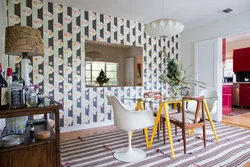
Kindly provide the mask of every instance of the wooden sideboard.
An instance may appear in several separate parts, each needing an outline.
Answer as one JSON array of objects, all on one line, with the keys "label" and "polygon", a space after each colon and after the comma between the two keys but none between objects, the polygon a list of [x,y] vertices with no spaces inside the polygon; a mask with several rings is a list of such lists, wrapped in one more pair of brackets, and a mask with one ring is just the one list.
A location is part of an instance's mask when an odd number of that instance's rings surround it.
[{"label": "wooden sideboard", "polygon": [[[62,105],[48,98],[45,98],[45,106],[41,107],[29,108],[18,109],[0,110],[0,118],[6,118],[22,116],[28,116],[40,114],[44,114],[45,119],[46,123],[35,125],[35,130],[34,134],[35,138],[31,137],[28,129],[27,128],[23,134],[24,142],[18,146],[8,147],[0,147],[0,166],[3,167],[57,167],[61,166],[60,143],[60,134],[59,115],[59,111],[62,107]],[[36,134],[41,131],[46,131],[50,131],[50,137],[46,139],[40,140],[36,138]],[[47,113],[53,113],[55,122],[54,124],[54,128],[51,127],[47,120]]]}]

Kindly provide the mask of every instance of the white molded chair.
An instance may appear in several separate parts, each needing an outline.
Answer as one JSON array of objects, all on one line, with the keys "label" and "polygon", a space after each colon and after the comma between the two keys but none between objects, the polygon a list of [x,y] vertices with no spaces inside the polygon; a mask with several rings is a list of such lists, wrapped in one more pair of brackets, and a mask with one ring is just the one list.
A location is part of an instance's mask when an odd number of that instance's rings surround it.
[{"label": "white molded chair", "polygon": [[[219,92],[217,90],[213,90],[203,89],[199,94],[199,96],[204,96],[206,101],[207,106],[210,113],[214,113],[217,112],[217,104],[220,97]],[[192,102],[188,102],[188,109],[186,109],[190,112],[193,112],[194,113],[196,109],[196,103],[191,101]],[[217,97],[215,98],[210,98],[212,99],[208,98],[206,100],[206,97]]]},{"label": "white molded chair", "polygon": [[146,154],[143,150],[135,148],[132,148],[131,144],[131,140],[132,136],[134,130],[137,130],[150,127],[154,125],[154,120],[153,111],[149,110],[138,111],[134,111],[125,106],[124,105],[117,97],[113,96],[107,96],[108,102],[108,103],[112,105],[113,110],[114,114],[114,125],[120,129],[127,131],[128,135],[128,139],[129,143],[128,148],[123,149],[119,150],[114,153],[114,157],[119,160],[125,162],[136,162],[141,161],[146,158]]}]

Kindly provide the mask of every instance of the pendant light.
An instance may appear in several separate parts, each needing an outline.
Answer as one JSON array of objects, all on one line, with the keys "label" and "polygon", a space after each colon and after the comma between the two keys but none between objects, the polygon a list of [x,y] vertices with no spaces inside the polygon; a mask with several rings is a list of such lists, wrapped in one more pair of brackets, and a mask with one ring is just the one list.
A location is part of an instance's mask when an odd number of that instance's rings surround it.
[{"label": "pendant light", "polygon": [[89,52],[86,53],[86,59],[90,61],[94,61],[101,60],[103,58],[103,54],[94,50],[94,40],[93,42],[93,50]]},{"label": "pendant light", "polygon": [[[164,38],[174,36],[182,32],[184,28],[184,25],[180,22],[173,19],[165,18],[161,19],[160,19],[153,21],[145,26],[144,30],[146,34],[152,37],[159,38]],[[163,1],[163,18],[164,16],[164,0]]]}]

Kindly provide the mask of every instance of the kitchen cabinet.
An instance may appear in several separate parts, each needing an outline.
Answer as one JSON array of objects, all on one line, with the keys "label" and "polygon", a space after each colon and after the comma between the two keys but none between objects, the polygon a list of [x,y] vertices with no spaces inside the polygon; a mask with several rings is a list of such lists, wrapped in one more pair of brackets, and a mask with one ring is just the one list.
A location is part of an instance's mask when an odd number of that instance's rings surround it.
[{"label": "kitchen cabinet", "polygon": [[241,72],[243,70],[242,67],[242,50],[240,49],[236,49],[238,50],[234,50],[233,53],[233,71],[236,72]]},{"label": "kitchen cabinet", "polygon": [[241,48],[243,49],[238,49],[233,51],[233,71],[236,72],[245,72],[250,71],[250,48]]},{"label": "kitchen cabinet", "polygon": [[250,48],[246,48],[242,49],[242,65],[243,71],[250,71]]},{"label": "kitchen cabinet", "polygon": [[[62,107],[62,105],[48,98],[44,98],[45,106],[41,107],[28,108],[16,109],[8,109],[5,111],[0,111],[0,118],[8,118],[22,116],[27,116],[40,114],[44,114],[44,119],[45,117],[46,122],[41,124],[35,125],[34,136],[39,132],[44,131],[50,131],[50,137],[46,139],[41,139],[33,138],[27,128],[23,134],[24,142],[19,145],[10,147],[0,147],[0,167],[25,167],[29,166],[52,167],[61,167],[60,146],[60,134],[59,115],[59,111]],[[49,125],[47,118],[47,113],[53,113],[55,120],[55,130]]]},{"label": "kitchen cabinet", "polygon": [[243,107],[245,106],[250,107],[250,82],[249,84],[247,83],[243,83],[241,84],[240,85],[240,106]]},{"label": "kitchen cabinet", "polygon": [[223,106],[222,113],[223,115],[230,114],[232,111],[232,85],[223,85],[222,90],[222,108]]}]

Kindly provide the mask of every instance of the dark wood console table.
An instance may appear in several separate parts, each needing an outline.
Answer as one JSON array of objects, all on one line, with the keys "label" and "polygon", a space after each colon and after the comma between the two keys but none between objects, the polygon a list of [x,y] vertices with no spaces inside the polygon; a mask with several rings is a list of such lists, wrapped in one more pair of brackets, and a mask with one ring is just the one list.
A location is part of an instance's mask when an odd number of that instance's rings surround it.
[{"label": "dark wood console table", "polygon": [[[44,100],[46,104],[42,107],[28,108],[16,109],[0,110],[0,118],[6,118],[22,116],[27,116],[40,114],[44,114],[45,119],[47,123],[35,125],[35,131],[34,135],[36,140],[33,140],[27,128],[23,134],[24,142],[18,146],[8,147],[0,147],[0,166],[3,167],[61,167],[60,144],[60,132],[59,115],[59,111],[62,107],[61,104],[50,99],[45,97]],[[42,140],[36,139],[36,134],[40,131],[45,131],[43,130],[50,131],[50,137]],[[53,129],[50,125],[47,120],[47,113],[54,113],[55,123],[55,128]]]}]

